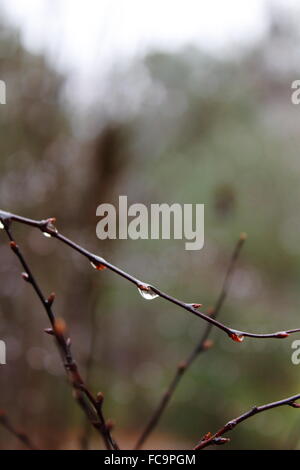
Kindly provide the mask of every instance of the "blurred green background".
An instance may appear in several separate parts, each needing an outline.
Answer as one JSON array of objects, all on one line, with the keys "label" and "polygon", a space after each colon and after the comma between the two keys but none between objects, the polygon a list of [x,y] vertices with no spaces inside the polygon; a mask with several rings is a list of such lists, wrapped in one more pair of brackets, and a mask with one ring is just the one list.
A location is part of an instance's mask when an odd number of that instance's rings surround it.
[{"label": "blurred green background", "polygon": [[[218,57],[193,45],[171,52],[157,49],[112,67],[102,96],[83,112],[66,97],[68,78],[45,55],[30,52],[24,47],[20,33],[2,13],[0,25],[0,78],[7,82],[7,105],[0,107],[0,204],[2,209],[37,219],[56,216],[58,230],[136,276],[185,301],[204,303],[204,310],[213,305],[219,293],[230,256],[240,232],[248,232],[248,238],[237,266],[228,297],[220,318],[233,328],[258,332],[267,332],[300,327],[300,265],[299,108],[291,103],[291,82],[299,77],[299,29],[295,15],[279,15],[270,9],[268,31],[262,38],[230,54]],[[206,326],[202,321],[162,300],[145,301],[131,285],[109,271],[95,272],[86,260],[57,242],[28,227],[16,226],[15,234],[45,292],[57,292],[55,311],[67,321],[77,361],[94,391],[103,391],[105,395],[105,414],[116,422],[115,435],[122,447],[131,448],[159,399],[179,361],[187,357]],[[16,426],[28,432],[42,449],[79,448],[86,433],[84,419],[73,400],[54,343],[43,331],[49,324],[31,288],[21,278],[19,265],[8,248],[5,234],[1,234],[0,293],[0,338],[7,343],[7,365],[0,367],[0,408],[5,410]],[[206,432],[214,430],[251,407],[298,393],[300,388],[299,369],[291,363],[292,344],[299,334],[282,341],[249,339],[240,344],[232,342],[221,331],[213,330],[214,347],[196,361],[179,386],[157,429],[146,444],[148,448],[191,448]],[[199,252],[185,251],[183,241],[152,240],[98,240],[96,236],[96,207],[103,202],[116,203],[121,194],[127,194],[129,203],[205,203],[205,247]],[[298,447],[300,419],[296,409],[285,407],[257,416],[236,428],[227,449],[292,449]],[[2,449],[23,447],[5,430],[0,428],[0,445]],[[90,448],[102,448],[98,436],[91,432],[88,439]]]}]

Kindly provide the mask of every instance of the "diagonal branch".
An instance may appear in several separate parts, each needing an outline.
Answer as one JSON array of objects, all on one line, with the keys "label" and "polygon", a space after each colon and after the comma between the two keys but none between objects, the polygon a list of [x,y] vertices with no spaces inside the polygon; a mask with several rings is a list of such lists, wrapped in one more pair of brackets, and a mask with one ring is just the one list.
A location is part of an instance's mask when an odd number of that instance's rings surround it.
[{"label": "diagonal branch", "polygon": [[100,394],[102,400],[94,397],[85,384],[79,372],[71,351],[71,342],[70,338],[65,339],[66,325],[64,320],[55,317],[52,306],[55,297],[52,293],[48,299],[44,296],[30,268],[14,238],[9,227],[9,220],[2,220],[5,230],[10,240],[10,247],[19,260],[25,271],[22,276],[25,281],[32,285],[45,310],[51,325],[50,329],[44,330],[49,334],[54,336],[66,373],[73,390],[73,395],[91,423],[103,438],[105,445],[108,450],[113,449],[119,449],[111,434],[110,429],[105,420],[102,409],[103,396]]},{"label": "diagonal branch", "polygon": [[295,408],[300,408],[299,404],[294,402],[300,399],[300,393],[282,400],[270,403],[260,406],[251,408],[251,409],[238,417],[228,422],[214,434],[208,433],[204,436],[200,442],[195,446],[194,450],[200,450],[206,447],[213,445],[217,445],[224,444],[231,440],[228,438],[223,438],[222,436],[235,428],[237,425],[255,415],[266,411],[272,409],[282,406],[286,405],[291,406]]},{"label": "diagonal branch", "polygon": [[9,432],[22,442],[28,449],[33,450],[39,450],[32,442],[28,435],[16,429],[10,421],[8,417],[4,411],[0,409],[0,424]]},{"label": "diagonal branch", "polygon": [[[154,429],[157,425],[163,413],[171,399],[176,389],[184,374],[185,374],[199,354],[208,350],[213,344],[208,339],[209,336],[213,327],[212,323],[208,323],[204,332],[199,342],[186,360],[179,363],[176,371],[168,387],[164,393],[157,407],[154,411],[136,444],[135,449],[140,449]],[[246,238],[246,234],[242,233],[237,243],[231,256],[224,280],[223,282],[221,291],[213,309],[211,311],[211,316],[215,318],[217,317],[228,294],[229,286],[234,268],[242,247]]]},{"label": "diagonal branch", "polygon": [[165,293],[154,286],[139,280],[138,279],[102,258],[90,252],[58,232],[54,225],[55,219],[53,218],[37,221],[3,211],[0,211],[0,219],[3,225],[7,221],[13,221],[38,228],[47,236],[55,238],[67,245],[84,256],[92,263],[95,268],[100,270],[106,268],[114,272],[136,286],[144,297],[151,298],[160,297],[180,307],[201,318],[207,322],[223,331],[232,339],[237,342],[243,341],[244,337],[261,338],[277,338],[279,339],[288,337],[292,333],[300,332],[300,328],[263,334],[254,333],[233,329],[216,320],[213,316],[209,316],[198,310],[199,304],[189,304]]}]

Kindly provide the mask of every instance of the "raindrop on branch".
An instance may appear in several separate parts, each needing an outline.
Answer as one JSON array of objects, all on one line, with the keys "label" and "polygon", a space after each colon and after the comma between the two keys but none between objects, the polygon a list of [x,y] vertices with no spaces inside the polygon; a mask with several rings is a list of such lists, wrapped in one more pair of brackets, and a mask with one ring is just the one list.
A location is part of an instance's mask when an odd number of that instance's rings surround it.
[{"label": "raindrop on branch", "polygon": [[157,294],[152,290],[150,286],[145,284],[141,284],[138,288],[139,292],[143,298],[147,299],[145,300],[150,300],[154,299],[158,297],[158,294]]},{"label": "raindrop on branch", "polygon": [[244,335],[238,333],[238,332],[236,333],[230,333],[229,335],[232,340],[236,342],[243,342],[244,340]]},{"label": "raindrop on branch", "polygon": [[97,264],[93,262],[91,262],[91,266],[95,269],[99,271],[105,270],[106,268],[106,266],[100,263]]}]

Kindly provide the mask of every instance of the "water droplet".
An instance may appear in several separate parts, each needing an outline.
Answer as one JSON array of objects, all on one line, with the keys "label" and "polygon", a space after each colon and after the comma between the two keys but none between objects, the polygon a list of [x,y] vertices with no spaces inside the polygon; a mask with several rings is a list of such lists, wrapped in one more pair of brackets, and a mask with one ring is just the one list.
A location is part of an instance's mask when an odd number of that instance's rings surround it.
[{"label": "water droplet", "polygon": [[138,289],[142,297],[148,300],[150,300],[154,299],[158,297],[158,294],[157,294],[152,290],[150,286],[145,284],[140,284],[142,285],[139,285]]},{"label": "water droplet", "polygon": [[0,220],[0,229],[4,229],[4,225]]},{"label": "water droplet", "polygon": [[54,224],[56,221],[56,219],[54,218],[49,218],[51,219],[46,219],[48,220],[44,223],[45,231],[43,231],[44,236],[49,238],[54,234],[58,233],[58,231],[54,225]]},{"label": "water droplet", "polygon": [[236,342],[243,342],[244,338],[244,337],[241,333],[240,335],[237,331],[237,333],[230,333],[229,335],[232,340]]},{"label": "water droplet", "polygon": [[97,263],[91,262],[91,266],[95,269],[99,271],[105,270],[107,267],[101,263],[100,262],[96,264]]}]

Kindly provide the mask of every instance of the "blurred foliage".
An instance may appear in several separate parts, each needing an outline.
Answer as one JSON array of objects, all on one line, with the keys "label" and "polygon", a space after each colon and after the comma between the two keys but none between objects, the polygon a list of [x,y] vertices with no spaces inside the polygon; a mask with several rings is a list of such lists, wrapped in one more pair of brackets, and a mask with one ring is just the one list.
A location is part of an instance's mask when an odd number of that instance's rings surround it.
[{"label": "blurred foliage", "polygon": [[[297,33],[290,22],[273,16],[268,35],[257,44],[226,57],[213,57],[191,46],[172,54],[160,51],[113,69],[105,91],[90,109],[84,127],[90,131],[83,138],[78,117],[74,125],[75,109],[65,100],[63,92],[66,81],[43,56],[36,56],[24,49],[18,33],[4,23],[0,24],[0,78],[8,83],[8,104],[0,108],[1,137],[0,142],[0,199],[2,209],[37,218],[57,216],[59,229],[68,236],[136,275],[187,301],[201,302],[208,308],[217,297],[232,249],[241,230],[249,234],[221,319],[232,327],[257,332],[282,330],[299,326],[298,312],[300,305],[299,190],[299,109],[290,102],[290,84],[298,75]],[[105,391],[105,412],[117,421],[116,435],[129,446],[156,404],[178,361],[187,356],[201,334],[204,323],[160,299],[146,303],[131,286],[111,273],[94,271],[83,259],[33,230],[16,226],[16,238],[22,243],[45,292],[57,291],[56,311],[67,320],[73,341],[74,353],[95,391]],[[77,447],[84,425],[82,417],[71,398],[55,348],[43,330],[48,323],[29,286],[23,283],[3,235],[1,240],[0,335],[6,341],[8,364],[0,370],[0,407],[5,409],[16,424],[30,431],[43,448]],[[291,364],[291,343],[296,337],[283,341],[246,339],[243,344],[232,343],[221,332],[213,331],[215,347],[199,359],[181,383],[149,446],[190,446],[209,430],[213,431],[229,419],[253,406],[297,393],[299,386],[296,367]],[[98,241],[96,237],[96,207],[102,202],[116,202],[121,194],[128,195],[129,203],[205,203],[205,248],[198,253],[185,251],[183,241],[149,240]],[[254,418],[236,429],[227,448],[290,448],[298,445],[296,426],[299,419],[294,409],[282,408]],[[18,444],[0,428],[0,446],[15,448]]]}]

